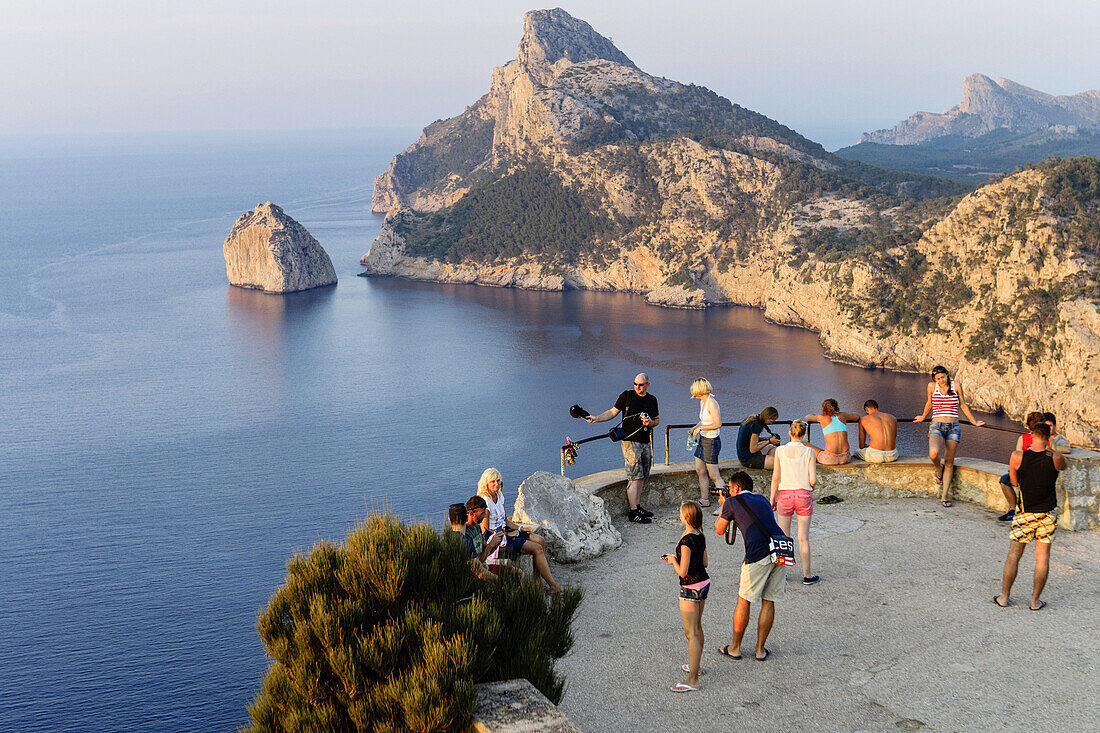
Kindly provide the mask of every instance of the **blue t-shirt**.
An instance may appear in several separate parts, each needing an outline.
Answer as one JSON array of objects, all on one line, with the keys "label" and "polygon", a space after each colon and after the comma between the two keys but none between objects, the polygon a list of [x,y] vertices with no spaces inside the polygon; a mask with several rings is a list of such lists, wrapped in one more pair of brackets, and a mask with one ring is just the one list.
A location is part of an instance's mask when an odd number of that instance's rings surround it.
[{"label": "blue t-shirt", "polygon": [[738,431],[736,451],[739,461],[749,461],[752,454],[750,451],[750,441],[753,434],[759,436],[764,427],[763,421],[759,420],[756,415],[751,419],[743,422]]},{"label": "blue t-shirt", "polygon": [[[735,524],[744,538],[746,549],[745,564],[756,562],[769,555],[769,535],[786,535],[776,522],[769,500],[761,495],[744,491],[739,494],[727,498],[722,507],[721,518]],[[769,534],[762,533],[746,509],[742,502],[748,505]]]},{"label": "blue t-shirt", "polygon": [[451,530],[463,540],[469,554],[470,558],[477,558],[479,553],[470,537],[465,530],[459,531]]}]

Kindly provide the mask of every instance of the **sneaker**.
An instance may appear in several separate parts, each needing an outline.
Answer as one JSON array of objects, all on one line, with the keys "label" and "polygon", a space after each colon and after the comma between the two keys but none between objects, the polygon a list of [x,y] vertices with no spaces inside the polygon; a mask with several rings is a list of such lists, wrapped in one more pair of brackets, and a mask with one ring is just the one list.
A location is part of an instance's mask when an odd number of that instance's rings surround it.
[{"label": "sneaker", "polygon": [[804,577],[802,581],[804,585],[811,585],[816,584],[820,580],[819,576],[815,575],[810,577]]},{"label": "sneaker", "polygon": [[637,512],[642,515],[646,517],[654,517],[653,513],[643,507],[639,504],[637,508]]},{"label": "sneaker", "polygon": [[652,523],[651,517],[643,515],[639,510],[631,510],[628,514],[628,518],[630,522],[642,524]]},{"label": "sneaker", "polygon": [[1011,510],[1006,513],[998,517],[998,521],[1010,521],[1014,518],[1015,514],[1015,510]]}]

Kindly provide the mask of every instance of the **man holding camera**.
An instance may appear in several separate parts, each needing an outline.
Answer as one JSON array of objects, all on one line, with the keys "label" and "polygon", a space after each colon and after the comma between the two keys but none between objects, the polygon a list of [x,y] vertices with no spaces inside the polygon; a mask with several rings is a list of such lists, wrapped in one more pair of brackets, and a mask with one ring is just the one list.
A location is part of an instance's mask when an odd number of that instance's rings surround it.
[{"label": "man holding camera", "polygon": [[629,506],[628,521],[645,524],[651,522],[652,513],[640,506],[640,495],[652,466],[652,451],[651,438],[652,428],[659,424],[659,411],[657,399],[648,393],[649,379],[645,373],[639,373],[634,379],[633,389],[622,392],[612,408],[596,416],[589,416],[585,418],[589,423],[604,422],[623,414],[622,424],[623,436],[621,440],[627,480],[627,497]]}]

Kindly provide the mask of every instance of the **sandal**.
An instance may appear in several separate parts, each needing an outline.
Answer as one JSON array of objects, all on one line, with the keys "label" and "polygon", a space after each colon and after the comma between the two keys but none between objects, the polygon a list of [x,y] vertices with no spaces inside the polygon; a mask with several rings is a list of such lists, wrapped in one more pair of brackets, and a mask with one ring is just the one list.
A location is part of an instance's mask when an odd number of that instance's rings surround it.
[{"label": "sandal", "polygon": [[954,504],[949,500],[941,500],[941,505],[946,508],[950,507]]},{"label": "sandal", "polygon": [[742,656],[739,654],[736,655],[729,653],[729,644],[720,648],[717,652],[721,655],[734,660],[741,660]]},{"label": "sandal", "polygon": [[698,691],[700,687],[690,685],[686,683],[678,683],[678,684],[671,686],[670,689],[672,692],[681,693],[692,691]]},{"label": "sandal", "polygon": [[[690,668],[688,664],[683,664],[680,669],[685,673],[690,674]],[[701,676],[706,674],[705,670],[700,669],[699,675]]]}]

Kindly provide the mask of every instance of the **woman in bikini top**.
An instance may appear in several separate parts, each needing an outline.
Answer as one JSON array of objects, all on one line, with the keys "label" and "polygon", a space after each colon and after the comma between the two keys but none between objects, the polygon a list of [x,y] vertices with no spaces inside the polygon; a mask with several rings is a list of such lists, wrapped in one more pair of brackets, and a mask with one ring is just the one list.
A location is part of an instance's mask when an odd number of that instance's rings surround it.
[{"label": "woman in bikini top", "polygon": [[[816,422],[821,425],[825,443],[824,451],[839,456],[849,454],[850,450],[846,425],[847,422],[858,422],[859,416],[851,413],[841,412],[836,399],[828,398],[822,404],[822,414],[816,415],[810,414],[805,417],[807,422]],[[820,453],[821,449],[814,448]]]}]

